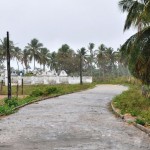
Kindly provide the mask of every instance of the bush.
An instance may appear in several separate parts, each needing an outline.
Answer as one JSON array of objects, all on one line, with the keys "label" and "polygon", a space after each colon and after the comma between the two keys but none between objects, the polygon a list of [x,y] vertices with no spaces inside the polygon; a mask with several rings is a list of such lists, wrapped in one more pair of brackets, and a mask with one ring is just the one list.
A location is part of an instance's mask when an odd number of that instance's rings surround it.
[{"label": "bush", "polygon": [[31,94],[29,95],[33,97],[38,97],[43,95],[44,94],[43,91],[42,91],[38,89],[34,90],[33,90]]},{"label": "bush", "polygon": [[0,106],[0,115],[8,115],[14,112],[10,107],[5,105],[6,106]]},{"label": "bush", "polygon": [[18,102],[16,98],[9,99],[7,98],[5,99],[4,100],[5,104],[10,107],[14,107],[18,106]]},{"label": "bush", "polygon": [[46,89],[44,93],[46,95],[54,94],[59,92],[59,90],[55,87],[50,87],[46,88]]},{"label": "bush", "polygon": [[136,122],[136,123],[144,126],[145,125],[145,121],[141,119],[138,119],[137,117]]}]

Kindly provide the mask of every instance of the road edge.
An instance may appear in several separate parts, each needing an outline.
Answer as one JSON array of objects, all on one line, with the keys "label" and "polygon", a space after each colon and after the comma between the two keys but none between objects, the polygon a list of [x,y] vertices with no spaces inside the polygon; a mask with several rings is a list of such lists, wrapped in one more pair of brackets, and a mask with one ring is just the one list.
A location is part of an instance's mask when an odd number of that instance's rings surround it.
[{"label": "road edge", "polygon": [[[125,116],[119,113],[113,105],[113,101],[111,101],[110,106],[111,104],[111,108],[115,115],[119,117],[124,121],[127,123],[129,122],[125,119]],[[141,125],[136,123],[137,122],[133,122],[133,125],[137,128],[144,132],[149,136],[150,136],[150,129],[148,129],[145,127]]]}]

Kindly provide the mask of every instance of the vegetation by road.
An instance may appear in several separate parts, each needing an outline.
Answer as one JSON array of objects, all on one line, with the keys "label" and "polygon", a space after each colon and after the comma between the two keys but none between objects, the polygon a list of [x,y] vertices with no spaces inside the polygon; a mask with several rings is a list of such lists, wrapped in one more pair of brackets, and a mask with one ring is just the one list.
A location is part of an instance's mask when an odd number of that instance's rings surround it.
[{"label": "vegetation by road", "polygon": [[137,85],[131,85],[131,84],[127,86],[129,86],[129,90],[124,92],[120,95],[115,97],[113,101],[113,103],[114,107],[119,109],[121,114],[125,115],[126,114],[130,114],[134,117],[136,117],[136,122],[140,124],[150,126],[150,98],[142,96],[141,91],[141,86]]}]

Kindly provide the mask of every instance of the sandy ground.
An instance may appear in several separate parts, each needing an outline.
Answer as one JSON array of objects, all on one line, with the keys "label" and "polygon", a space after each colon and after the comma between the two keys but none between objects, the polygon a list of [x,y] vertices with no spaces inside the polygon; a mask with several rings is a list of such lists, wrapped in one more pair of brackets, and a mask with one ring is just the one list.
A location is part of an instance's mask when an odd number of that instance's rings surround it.
[{"label": "sandy ground", "polygon": [[122,86],[108,85],[101,85],[93,89],[82,92],[67,95],[43,101],[27,106],[23,108],[17,113],[9,116],[0,120],[0,150],[150,150],[150,138],[143,132],[131,125],[129,125],[113,115],[111,111],[109,111],[108,105],[113,97],[118,94],[127,89],[127,88]]},{"label": "sandy ground", "polygon": [[8,96],[5,95],[0,95],[0,100]]}]

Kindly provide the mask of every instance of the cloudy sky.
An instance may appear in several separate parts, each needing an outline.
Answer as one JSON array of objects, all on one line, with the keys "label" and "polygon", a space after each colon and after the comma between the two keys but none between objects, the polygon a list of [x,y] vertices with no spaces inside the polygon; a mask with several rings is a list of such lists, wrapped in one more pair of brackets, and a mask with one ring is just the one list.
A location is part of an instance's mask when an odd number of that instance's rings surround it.
[{"label": "cloudy sky", "polygon": [[91,42],[95,43],[97,48],[103,42],[106,46],[110,46],[116,49],[135,31],[130,31],[123,33],[123,27],[125,19],[125,15],[122,14],[118,7],[118,0],[0,0],[0,38],[2,38],[6,35],[6,31],[9,31],[11,40],[13,40],[16,45],[22,48],[28,44],[33,38],[37,38],[41,42],[51,51],[56,51],[62,44],[66,43],[70,45],[70,47],[76,50],[82,47],[87,47],[88,43]]}]

